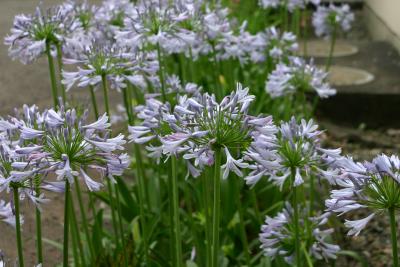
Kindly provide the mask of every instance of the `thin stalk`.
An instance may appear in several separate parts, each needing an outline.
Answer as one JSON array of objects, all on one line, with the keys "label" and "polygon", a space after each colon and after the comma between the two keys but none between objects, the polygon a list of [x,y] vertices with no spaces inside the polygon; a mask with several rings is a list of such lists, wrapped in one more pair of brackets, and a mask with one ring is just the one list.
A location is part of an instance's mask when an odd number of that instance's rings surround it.
[{"label": "thin stalk", "polygon": [[119,218],[118,222],[119,222],[118,228],[119,227],[120,234],[121,238],[122,246],[124,261],[124,266],[127,267],[128,265],[127,259],[126,246],[124,238],[124,233],[122,221],[120,199],[119,193],[116,187],[114,188],[116,188],[115,192],[117,204],[117,213]]},{"label": "thin stalk", "polygon": [[142,163],[137,156],[138,155],[140,154],[140,150],[139,146],[135,143],[134,148],[135,156],[137,161],[136,176],[137,174],[138,182],[139,204],[139,209],[141,221],[142,231],[143,235],[144,257],[144,263],[146,264],[148,261],[148,251],[149,249],[147,237],[147,226],[145,202],[145,190],[146,192],[143,172]]},{"label": "thin stalk", "polygon": [[53,104],[55,108],[58,107],[58,95],[56,78],[55,74],[54,63],[53,59],[51,55],[51,51],[50,44],[49,42],[46,42],[46,52],[48,60],[49,70],[51,85],[53,101]]},{"label": "thin stalk", "polygon": [[259,228],[262,224],[262,218],[258,203],[256,193],[254,188],[250,190],[250,195],[252,199],[255,211],[255,213],[257,217],[257,224],[258,222],[257,228]]},{"label": "thin stalk", "polygon": [[176,255],[175,250],[176,252],[176,247],[174,235],[175,235],[174,230],[174,217],[173,213],[174,213],[173,209],[173,205],[172,180],[172,171],[171,164],[170,164],[169,168],[167,184],[169,205],[168,204],[169,212],[169,222],[170,240],[170,244],[171,262],[175,263],[176,261]]},{"label": "thin stalk", "polygon": [[337,24],[335,22],[331,38],[331,42],[329,54],[326,62],[326,66],[325,71],[328,72],[330,68],[331,67],[333,54],[336,41],[337,28]]},{"label": "thin stalk", "polygon": [[[137,164],[136,169],[136,175],[138,179],[139,208],[142,232],[143,236],[144,256],[144,263],[147,264],[148,260],[148,251],[149,247],[148,246],[147,233],[146,210],[145,205],[146,201],[150,208],[150,204],[146,192],[147,192],[145,184],[145,176],[142,159],[141,155],[140,148],[137,144],[134,144],[134,152]],[[134,118],[132,112],[132,103],[130,97],[130,91],[125,91],[124,89],[123,95],[125,108],[128,118],[128,125],[134,125]],[[132,89],[129,83],[126,90]]]},{"label": "thin stalk", "polygon": [[[86,266],[85,255],[83,248],[82,243],[80,236],[78,224],[75,213],[75,209],[72,197],[70,199],[70,221],[71,233],[73,241],[74,243],[74,239],[77,244],[77,248],[79,248],[79,253],[81,260],[82,266]],[[77,261],[76,255],[74,255],[74,260]]]},{"label": "thin stalk", "polygon": [[310,188],[309,205],[309,217],[312,217],[314,212],[313,210],[314,204],[315,194],[314,189],[315,191],[315,180],[313,175],[312,174],[309,176]]},{"label": "thin stalk", "polygon": [[301,247],[305,256],[308,267],[313,267],[313,263],[311,258],[308,252],[304,243],[302,243]]},{"label": "thin stalk", "polygon": [[220,69],[218,65],[217,54],[214,44],[212,44],[212,51],[214,68],[213,72],[214,74],[215,84],[214,93],[217,99],[217,101],[221,100],[221,87],[219,79],[220,71]]},{"label": "thin stalk", "polygon": [[62,49],[60,44],[58,44],[56,45],[57,53],[57,61],[59,72],[59,77],[61,93],[63,103],[65,106],[66,100],[66,90],[64,85],[62,82],[63,77],[62,76],[63,65],[62,58]]},{"label": "thin stalk", "polygon": [[105,108],[107,115],[109,118],[109,120],[111,115],[110,112],[109,104],[108,89],[107,84],[106,75],[103,74],[102,77],[102,83],[104,98],[104,102]]},{"label": "thin stalk", "polygon": [[282,9],[282,16],[281,16],[283,24],[283,30],[282,30],[283,32],[287,31],[289,22],[288,19],[288,9],[287,4],[288,6],[288,0],[284,0],[284,5]]},{"label": "thin stalk", "polygon": [[212,232],[211,259],[212,267],[218,267],[219,245],[219,237],[220,215],[220,201],[221,179],[220,175],[221,171],[221,148],[217,147],[215,150],[215,158],[213,187],[214,191],[213,208],[213,219]]},{"label": "thin stalk", "polygon": [[242,203],[240,191],[240,185],[237,181],[235,185],[237,192],[235,193],[237,197],[237,207],[239,215],[239,222],[241,234],[242,244],[243,242],[243,247],[246,259],[246,265],[249,266],[251,265],[250,253],[249,246],[247,238],[245,220],[244,222],[244,217]]},{"label": "thin stalk", "polygon": [[[80,212],[82,219],[82,223],[86,238],[89,248],[90,253],[92,258],[96,257],[95,256],[93,244],[92,244],[89,232],[89,228],[87,222],[86,212],[84,207],[83,204],[81,191],[77,177],[74,177],[75,181],[74,180],[75,186],[75,188],[77,196]],[[74,215],[73,215],[74,217],[76,216]]]},{"label": "thin stalk", "polygon": [[[299,232],[300,228],[299,223],[299,212],[297,194],[297,187],[294,186],[293,189],[293,204],[292,202],[294,214],[293,215],[295,230],[295,257],[296,267],[301,267],[301,262],[300,245],[301,247],[300,240],[300,236]],[[293,180],[295,174],[294,170],[292,170],[292,174]]]},{"label": "thin stalk", "polygon": [[172,207],[173,229],[173,235],[175,246],[175,262],[174,266],[178,267],[182,267],[182,251],[180,226],[179,211],[179,198],[178,185],[177,164],[177,160],[175,156],[171,156],[171,171],[172,201]]},{"label": "thin stalk", "polygon": [[209,267],[211,266],[211,239],[210,241],[211,235],[211,228],[210,213],[209,186],[209,182],[207,168],[206,168],[203,175],[203,187],[202,189],[204,205],[205,220],[206,226],[205,232],[206,250],[206,266]]},{"label": "thin stalk", "polygon": [[107,187],[110,200],[110,205],[111,213],[113,228],[114,233],[117,246],[118,247],[120,247],[119,240],[119,233],[117,227],[117,221],[115,211],[115,206],[113,194],[113,186],[110,180],[111,179],[106,179],[107,181]]},{"label": "thin stalk", "polygon": [[159,65],[159,78],[161,83],[161,87],[162,99],[165,103],[166,100],[165,84],[164,75],[164,68],[162,58],[160,45],[158,43],[157,46],[157,54]]},{"label": "thin stalk", "polygon": [[78,251],[78,243],[74,229],[73,224],[74,223],[70,222],[70,225],[72,233],[71,235],[72,237],[72,250],[74,262],[74,264],[77,267],[84,265],[83,264],[81,259],[81,263],[79,260]]},{"label": "thin stalk", "polygon": [[96,97],[94,92],[94,88],[93,86],[89,86],[89,88],[91,96],[92,106],[95,114],[95,118],[98,119],[99,115],[97,104]]},{"label": "thin stalk", "polygon": [[395,217],[395,212],[394,208],[389,208],[390,223],[391,229],[392,250],[393,260],[393,267],[398,267],[399,265],[398,260],[398,256],[397,237],[397,225]]},{"label": "thin stalk", "polygon": [[[42,236],[41,217],[41,211],[36,207],[35,211],[36,213],[35,223],[36,225],[36,236],[37,252],[37,256],[38,264],[43,263],[43,259],[42,240]],[[36,196],[39,196],[40,195],[40,191],[39,184],[36,180],[35,182],[35,190]]]},{"label": "thin stalk", "polygon": [[14,203],[15,214],[16,230],[17,247],[18,251],[18,262],[20,267],[24,267],[24,259],[22,245],[21,231],[20,214],[19,195],[18,188],[19,187],[15,186],[13,187]]},{"label": "thin stalk", "polygon": [[189,64],[190,76],[190,80],[195,83],[197,82],[197,79],[195,78],[194,65],[194,60],[192,50],[190,46],[189,50],[190,60],[188,60]]},{"label": "thin stalk", "polygon": [[[117,226],[117,221],[115,211],[115,205],[113,195],[113,186],[110,180],[111,179],[106,179],[107,181],[107,186],[108,192],[110,199],[111,216],[112,218],[113,229],[116,241],[117,247],[120,247],[119,240],[119,236]],[[106,113],[110,121],[110,116],[111,116],[110,112],[108,94],[108,89],[107,84],[106,75],[102,74],[102,82],[103,92],[104,102]]]},{"label": "thin stalk", "polygon": [[303,40],[303,56],[306,57],[307,57],[308,51],[308,17],[308,11],[306,7],[303,12],[304,19],[304,23]]},{"label": "thin stalk", "polygon": [[68,267],[68,261],[69,253],[68,255],[69,237],[69,211],[69,207],[70,199],[69,201],[70,195],[70,185],[67,179],[65,182],[65,189],[64,218],[64,233],[63,252],[63,267]]}]

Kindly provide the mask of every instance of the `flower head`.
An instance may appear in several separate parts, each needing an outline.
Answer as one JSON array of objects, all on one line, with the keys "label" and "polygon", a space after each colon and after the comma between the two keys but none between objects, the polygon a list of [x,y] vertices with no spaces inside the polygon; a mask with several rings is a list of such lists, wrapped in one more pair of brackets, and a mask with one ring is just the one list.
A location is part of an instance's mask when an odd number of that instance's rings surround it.
[{"label": "flower head", "polygon": [[322,132],[318,130],[318,126],[314,124],[313,120],[307,121],[302,119],[300,124],[297,123],[294,117],[288,122],[283,122],[279,128],[271,128],[267,134],[261,134],[256,137],[252,143],[246,158],[250,163],[249,168],[253,170],[245,179],[247,184],[253,185],[259,181],[263,176],[268,176],[277,185],[282,189],[285,185],[294,186],[298,186],[304,183],[304,179],[309,175],[316,175],[325,178],[329,181],[331,172],[330,166],[337,160],[341,158],[340,153],[340,149],[322,149],[319,137]]},{"label": "flower head", "polygon": [[15,17],[13,27],[11,30],[11,35],[6,37],[4,43],[9,46],[9,55],[14,59],[19,59],[22,63],[27,64],[32,62],[38,58],[53,46],[63,44],[67,36],[80,29],[81,24],[71,15],[71,9],[66,8],[63,4],[54,8],[49,9],[44,15],[39,6],[34,15],[26,15],[22,14]]},{"label": "flower head", "polygon": [[331,88],[326,81],[327,73],[317,68],[311,61],[308,65],[304,60],[293,56],[290,60],[289,64],[279,63],[274,71],[270,74],[266,83],[266,90],[273,98],[287,95],[299,93],[316,92],[320,98],[326,98],[336,94],[336,90]]},{"label": "flower head", "polygon": [[399,185],[400,169],[400,160],[396,155],[389,156],[383,154],[375,157],[371,162],[354,162],[352,158],[343,158],[336,163],[340,171],[334,180],[334,182],[339,188],[331,190],[330,198],[325,203],[329,211],[338,213],[342,215],[355,210],[362,209],[366,209],[371,212],[370,215],[362,219],[351,221],[346,219],[345,226],[350,228],[348,235],[357,235],[365,228],[368,223],[377,213],[381,213],[391,209],[400,210],[400,189]]},{"label": "flower head", "polygon": [[63,82],[69,90],[76,83],[78,87],[97,86],[105,79],[112,85],[110,87],[118,90],[126,88],[128,82],[138,87],[143,89],[147,87],[147,81],[151,81],[158,70],[158,64],[150,54],[138,52],[130,49],[125,46],[121,47],[116,44],[112,45],[98,45],[95,43],[86,47],[84,53],[81,53],[79,59],[64,59],[64,63],[69,64],[78,64],[78,70],[74,72],[63,71]]},{"label": "flower head", "polygon": [[[262,245],[261,246],[265,255],[273,259],[277,257],[283,257],[288,264],[294,264],[295,244],[294,217],[292,207],[287,202],[285,208],[274,217],[267,216],[264,225],[262,225],[261,232],[259,236]],[[329,229],[321,230],[320,227],[325,223],[324,216],[317,218],[308,218],[306,210],[301,210],[299,219],[300,241],[304,244],[309,254],[319,260],[324,259],[324,260],[335,259],[337,254],[340,250],[340,246],[329,243],[326,239],[333,233],[333,229]],[[312,231],[307,230],[312,228]]]},{"label": "flower head", "polygon": [[251,117],[248,113],[249,105],[254,100],[254,96],[248,94],[249,90],[238,85],[237,90],[224,98],[221,102],[217,103],[214,96],[206,94],[191,97],[183,96],[179,97],[178,104],[171,110],[170,105],[162,103],[154,99],[149,99],[146,107],[140,108],[138,117],[144,119],[143,123],[139,126],[130,127],[130,140],[139,143],[147,143],[151,141],[153,145],[148,147],[152,156],[182,156],[186,161],[193,177],[200,173],[197,167],[201,169],[205,166],[211,166],[214,162],[214,154],[216,149],[220,149],[226,153],[227,161],[223,168],[225,172],[224,177],[226,178],[231,170],[241,177],[240,168],[248,167],[246,163],[236,157],[240,157],[250,144],[253,136],[260,132],[265,132],[273,118]]},{"label": "flower head", "polygon": [[354,20],[354,15],[351,11],[349,5],[345,4],[340,6],[336,6],[332,4],[328,6],[330,7],[319,6],[313,15],[312,22],[315,28],[315,32],[317,36],[330,36],[339,28],[344,31],[349,31],[351,28],[351,24]]}]

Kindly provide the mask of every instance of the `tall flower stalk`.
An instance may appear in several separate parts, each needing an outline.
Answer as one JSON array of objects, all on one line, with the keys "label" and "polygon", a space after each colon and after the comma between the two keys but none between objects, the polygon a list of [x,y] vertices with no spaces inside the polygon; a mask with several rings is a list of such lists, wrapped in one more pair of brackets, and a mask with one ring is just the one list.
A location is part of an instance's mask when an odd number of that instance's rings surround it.
[{"label": "tall flower stalk", "polygon": [[221,198],[220,200],[221,188],[221,148],[216,147],[214,151],[215,152],[214,157],[215,162],[214,163],[213,191],[213,201],[212,226],[211,259],[211,267],[215,267],[219,266],[220,237],[219,232],[220,228]]},{"label": "tall flower stalk", "polygon": [[14,202],[15,216],[16,237],[17,241],[18,261],[19,266],[23,267],[24,265],[24,260],[22,242],[21,230],[20,211],[20,201],[19,199],[20,197],[17,186],[14,186],[13,189]]},{"label": "tall flower stalk", "polygon": [[339,30],[345,31],[349,31],[351,28],[351,24],[354,19],[354,14],[350,11],[350,6],[346,4],[339,6],[333,5],[335,4],[331,4],[327,7],[323,6],[322,5],[318,6],[312,17],[312,23],[315,28],[315,32],[317,36],[322,36],[330,38],[331,43],[330,44],[329,54],[327,58],[325,71],[329,71],[331,64],[333,54],[337,36]]}]

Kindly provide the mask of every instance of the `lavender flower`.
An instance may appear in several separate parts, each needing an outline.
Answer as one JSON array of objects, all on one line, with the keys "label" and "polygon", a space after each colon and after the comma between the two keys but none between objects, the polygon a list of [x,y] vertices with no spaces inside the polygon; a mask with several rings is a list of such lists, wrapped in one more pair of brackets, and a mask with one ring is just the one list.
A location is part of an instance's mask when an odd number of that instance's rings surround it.
[{"label": "lavender flower", "polygon": [[346,5],[336,6],[332,4],[328,6],[330,7],[319,6],[313,15],[312,22],[315,28],[315,32],[317,36],[330,36],[340,27],[344,31],[349,31],[351,28],[351,24],[354,20],[354,15],[351,11],[349,5],[345,4]]},{"label": "lavender flower", "polygon": [[116,39],[125,45],[129,45],[135,47],[152,47],[157,46],[161,48],[168,54],[185,52],[188,48],[195,40],[195,34],[191,31],[180,26],[180,24],[184,24],[189,17],[188,11],[174,8],[174,6],[166,1],[157,2],[151,1],[142,1],[133,8],[131,16],[127,16],[124,21],[124,27],[116,33]]},{"label": "lavender flower", "polygon": [[106,115],[101,116],[97,121],[89,124],[86,123],[86,113],[79,117],[75,109],[57,111],[50,109],[40,114],[35,107],[30,108],[25,107],[23,116],[10,118],[9,123],[15,125],[16,140],[24,146],[17,145],[13,151],[3,144],[4,151],[8,151],[13,161],[8,160],[10,166],[17,170],[9,172],[9,178],[3,180],[0,184],[0,188],[5,188],[16,183],[23,193],[27,193],[31,200],[39,204],[46,201],[41,197],[29,192],[34,191],[28,185],[24,186],[23,182],[34,177],[43,188],[59,192],[64,190],[58,184],[44,179],[50,173],[54,173],[59,181],[67,181],[73,184],[75,177],[81,177],[90,191],[99,190],[102,184],[93,180],[88,174],[87,170],[93,170],[112,180],[114,175],[120,175],[128,166],[129,161],[125,155],[119,155],[117,151],[124,150],[123,146],[125,142],[123,135],[112,138],[108,137],[110,124]]},{"label": "lavender flower", "polygon": [[81,53],[81,58],[77,59],[64,59],[65,64],[78,64],[78,71],[73,72],[63,71],[63,82],[67,87],[68,91],[75,83],[79,87],[95,86],[100,85],[104,77],[112,86],[110,87],[118,90],[126,88],[128,82],[138,87],[143,89],[147,87],[147,81],[151,81],[158,70],[158,63],[151,54],[145,54],[116,45],[101,45],[93,44],[85,48],[85,53]]},{"label": "lavender flower", "polygon": [[340,171],[339,175],[333,180],[339,188],[331,190],[330,198],[325,203],[329,211],[339,213],[339,215],[343,215],[355,210],[362,209],[367,209],[371,213],[366,217],[355,221],[346,220],[345,225],[349,230],[348,235],[357,235],[365,228],[369,221],[373,219],[375,215],[385,212],[389,209],[399,210],[400,206],[400,188],[398,184],[400,180],[400,160],[396,155],[389,156],[383,154],[375,157],[371,162],[354,162],[351,157],[344,158],[336,163]]},{"label": "lavender flower", "polygon": [[80,28],[80,23],[71,16],[71,10],[62,5],[48,10],[47,11],[46,15],[43,15],[41,10],[38,6],[34,15],[26,15],[22,14],[15,17],[13,27],[11,30],[11,35],[6,37],[4,43],[9,46],[9,55],[14,59],[19,59],[24,64],[31,63],[45,53],[49,49],[53,49],[53,46],[62,45],[65,40],[64,38]]},{"label": "lavender flower", "polygon": [[138,117],[144,119],[143,123],[139,126],[130,127],[130,134],[129,139],[137,143],[147,143],[151,140],[154,145],[148,147],[152,156],[162,156],[181,155],[185,159],[192,176],[198,176],[202,168],[213,165],[214,161],[214,154],[216,147],[224,149],[228,161],[223,165],[224,173],[224,179],[228,177],[230,171],[234,171],[237,175],[242,176],[240,169],[247,167],[247,163],[235,158],[241,155],[247,148],[251,141],[252,136],[260,132],[266,132],[269,125],[272,121],[272,117],[260,118],[252,117],[247,114],[250,103],[254,100],[254,96],[248,94],[249,90],[238,85],[237,90],[224,98],[220,103],[215,102],[215,97],[207,94],[189,98],[185,96],[181,96],[172,113],[169,104],[164,104],[154,99],[149,100],[146,107],[140,109]]},{"label": "lavender flower", "polygon": [[249,149],[246,158],[250,164],[249,168],[253,170],[245,179],[247,184],[252,185],[256,184],[263,176],[267,176],[277,185],[282,189],[285,185],[296,187],[304,183],[305,176],[314,175],[325,178],[329,181],[332,177],[330,166],[336,161],[341,158],[340,153],[341,149],[322,149],[319,137],[322,132],[317,130],[318,126],[314,124],[313,120],[307,121],[303,119],[299,125],[293,116],[290,122],[282,123],[279,128],[270,127],[267,133],[256,136]]},{"label": "lavender flower", "polygon": [[321,0],[259,0],[259,6],[265,9],[271,8],[273,9],[285,7],[289,10],[288,11],[292,12],[297,9],[304,9],[309,2],[315,5],[319,5],[320,1]]},{"label": "lavender flower", "polygon": [[266,91],[274,98],[292,94],[300,93],[315,92],[322,98],[326,98],[335,94],[336,94],[336,90],[331,88],[327,82],[325,82],[327,73],[319,69],[311,62],[307,65],[304,60],[293,56],[290,60],[289,64],[279,63],[274,71],[270,74],[266,83]]},{"label": "lavender flower", "polygon": [[267,43],[267,49],[268,53],[273,59],[278,60],[286,59],[290,55],[294,52],[298,50],[298,44],[296,39],[296,35],[290,32],[286,32],[280,33],[278,29],[274,27],[267,28],[264,35]]},{"label": "lavender flower", "polygon": [[[262,248],[265,255],[274,259],[278,257],[283,257],[288,264],[294,264],[295,245],[294,240],[295,240],[293,208],[287,202],[285,208],[274,217],[267,216],[264,225],[262,225],[261,232],[259,236]],[[333,233],[333,229],[320,230],[320,228],[325,222],[324,217],[312,218],[307,216],[306,210],[301,211],[299,221],[301,242],[306,246],[305,248],[315,259],[328,261],[330,259],[336,259],[336,255],[340,250],[340,246],[329,243],[326,239]]]}]

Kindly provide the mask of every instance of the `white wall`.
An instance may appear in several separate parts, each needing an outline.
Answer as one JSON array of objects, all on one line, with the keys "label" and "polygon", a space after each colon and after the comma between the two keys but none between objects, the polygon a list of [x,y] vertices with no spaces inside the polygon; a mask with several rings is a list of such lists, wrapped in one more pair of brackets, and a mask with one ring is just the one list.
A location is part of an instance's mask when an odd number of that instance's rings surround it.
[{"label": "white wall", "polygon": [[392,42],[398,49],[400,52],[400,0],[365,0],[366,5],[365,10],[366,16],[367,14],[366,22],[371,33],[374,38],[380,40],[386,40]]}]

